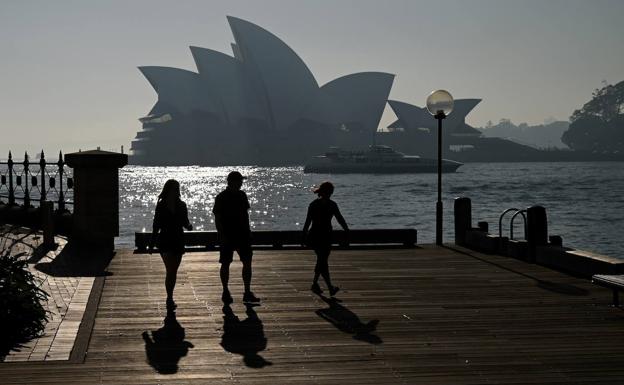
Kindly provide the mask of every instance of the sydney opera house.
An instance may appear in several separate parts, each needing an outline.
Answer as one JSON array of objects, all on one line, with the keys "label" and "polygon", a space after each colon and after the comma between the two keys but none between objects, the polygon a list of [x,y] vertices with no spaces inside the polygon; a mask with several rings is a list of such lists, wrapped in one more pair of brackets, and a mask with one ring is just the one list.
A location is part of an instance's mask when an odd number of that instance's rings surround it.
[{"label": "sydney opera house", "polygon": [[[302,164],[311,156],[325,152],[329,146],[361,148],[371,144],[387,102],[399,118],[384,131],[376,134],[376,142],[388,144],[400,151],[428,156],[435,150],[435,121],[423,108],[388,99],[394,78],[393,74],[378,72],[365,72],[346,75],[319,86],[312,72],[295,52],[281,40],[263,28],[239,18],[227,17],[234,37],[231,55],[205,48],[189,47],[197,68],[196,72],[171,67],[149,66],[139,68],[156,91],[158,99],[148,115],[140,119],[143,126],[131,144],[131,163],[148,165],[225,165],[242,164],[269,165]],[[479,132],[465,124],[464,117],[479,103],[479,99],[456,99],[455,109],[445,122],[447,151],[455,144],[460,145],[480,136]]]}]

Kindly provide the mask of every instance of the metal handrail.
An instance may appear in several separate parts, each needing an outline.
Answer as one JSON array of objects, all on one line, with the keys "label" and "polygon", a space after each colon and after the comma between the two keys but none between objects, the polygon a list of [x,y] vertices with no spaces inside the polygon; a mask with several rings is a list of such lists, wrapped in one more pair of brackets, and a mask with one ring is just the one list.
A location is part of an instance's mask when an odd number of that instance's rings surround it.
[{"label": "metal handrail", "polygon": [[525,240],[527,237],[527,222],[525,214],[526,210],[518,210],[512,217],[510,221],[510,239],[512,240],[514,239],[513,234],[513,223],[515,218],[518,214],[522,215],[524,223],[524,234]]},{"label": "metal handrail", "polygon": [[511,211],[516,211],[516,212],[520,211],[519,209],[515,208],[511,208],[504,210],[499,217],[499,238],[502,238],[502,220],[505,215],[506,214]]}]

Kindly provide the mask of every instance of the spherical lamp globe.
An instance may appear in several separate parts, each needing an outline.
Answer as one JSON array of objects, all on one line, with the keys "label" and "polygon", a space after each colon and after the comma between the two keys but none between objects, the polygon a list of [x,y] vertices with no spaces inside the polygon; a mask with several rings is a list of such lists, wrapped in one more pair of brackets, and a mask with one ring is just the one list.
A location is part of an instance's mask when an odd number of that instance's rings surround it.
[{"label": "spherical lamp globe", "polygon": [[449,115],[452,112],[454,104],[454,100],[452,96],[448,91],[444,90],[436,90],[431,93],[427,98],[426,105],[427,105],[427,109],[430,114],[435,116],[439,114],[443,114],[445,116]]}]

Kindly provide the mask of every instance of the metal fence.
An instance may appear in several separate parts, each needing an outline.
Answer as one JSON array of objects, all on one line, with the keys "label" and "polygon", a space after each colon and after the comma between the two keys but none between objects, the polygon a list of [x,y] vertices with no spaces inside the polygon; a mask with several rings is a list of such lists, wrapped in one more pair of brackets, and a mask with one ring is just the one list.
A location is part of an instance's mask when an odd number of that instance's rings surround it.
[{"label": "metal fence", "polygon": [[31,162],[28,154],[25,152],[23,161],[14,161],[10,151],[7,161],[0,161],[0,201],[10,205],[21,204],[25,207],[31,207],[38,206],[42,202],[48,201],[53,202],[57,210],[62,211],[68,210],[68,206],[73,206],[73,194],[74,180],[71,168],[66,167],[62,153],[59,152],[59,161],[48,163],[45,158],[43,150],[37,162]]}]

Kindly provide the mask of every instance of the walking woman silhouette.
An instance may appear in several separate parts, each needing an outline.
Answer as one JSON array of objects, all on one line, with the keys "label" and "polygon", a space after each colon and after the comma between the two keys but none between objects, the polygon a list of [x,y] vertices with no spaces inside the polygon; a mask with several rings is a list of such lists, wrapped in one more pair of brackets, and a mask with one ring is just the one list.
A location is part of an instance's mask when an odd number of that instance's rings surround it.
[{"label": "walking woman silhouette", "polygon": [[316,254],[317,258],[311,291],[320,295],[322,291],[318,283],[319,276],[323,277],[329,290],[330,295],[334,296],[339,290],[338,286],[332,286],[329,269],[328,260],[331,251],[332,237],[332,227],[331,223],[333,216],[347,233],[349,229],[346,222],[340,212],[337,204],[333,201],[330,198],[335,188],[331,182],[325,181],[312,191],[318,195],[318,198],[311,202],[309,206],[303,230],[304,243],[313,248]]},{"label": "walking woman silhouette", "polygon": [[184,227],[188,230],[192,230],[192,226],[189,221],[188,216],[187,206],[180,198],[180,185],[175,179],[166,180],[162,191],[158,197],[153,223],[153,229],[149,247],[150,255],[155,245],[157,246],[160,253],[166,269],[165,287],[167,295],[166,303],[168,311],[175,309],[176,305],[173,299],[173,293],[176,283],[177,273],[184,251]]}]

